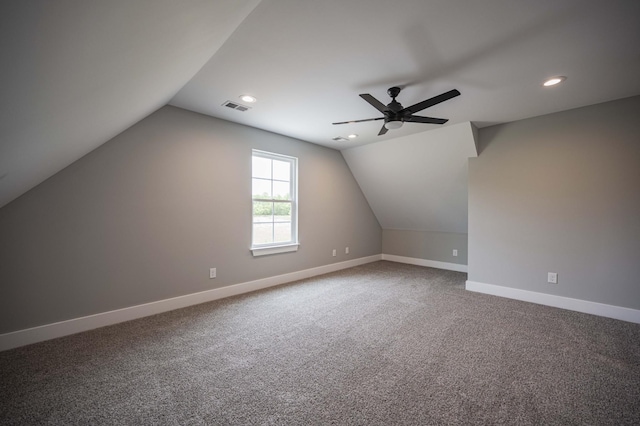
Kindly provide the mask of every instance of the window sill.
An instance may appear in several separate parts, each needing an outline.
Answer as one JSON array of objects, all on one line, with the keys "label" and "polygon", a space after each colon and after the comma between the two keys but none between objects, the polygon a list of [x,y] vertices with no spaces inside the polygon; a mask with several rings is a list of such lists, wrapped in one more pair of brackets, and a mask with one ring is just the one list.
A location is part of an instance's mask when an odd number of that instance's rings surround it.
[{"label": "window sill", "polygon": [[289,252],[294,252],[298,250],[299,242],[294,244],[282,245],[278,246],[256,247],[252,247],[251,250],[254,257],[268,255],[284,253]]}]

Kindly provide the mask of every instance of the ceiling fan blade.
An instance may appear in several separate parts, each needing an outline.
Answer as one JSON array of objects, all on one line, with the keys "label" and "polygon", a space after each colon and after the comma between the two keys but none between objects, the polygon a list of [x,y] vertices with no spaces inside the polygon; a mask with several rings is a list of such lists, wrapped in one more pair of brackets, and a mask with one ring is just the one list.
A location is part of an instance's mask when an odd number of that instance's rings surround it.
[{"label": "ceiling fan blade", "polygon": [[385,126],[384,124],[378,134],[378,136],[386,134],[388,130]]},{"label": "ceiling fan blade", "polygon": [[404,119],[405,122],[427,123],[430,124],[442,124],[447,123],[448,119],[435,118],[431,117],[413,116],[406,116]]},{"label": "ceiling fan blade", "polygon": [[364,119],[358,120],[354,120],[342,122],[338,122],[332,123],[334,125],[347,124],[363,122],[374,121],[380,120],[384,119],[384,117],[380,117],[378,118]]},{"label": "ceiling fan blade", "polygon": [[405,108],[399,112],[402,114],[412,114],[418,112],[422,110],[460,95],[459,91],[455,89],[444,93],[426,100]]},{"label": "ceiling fan blade", "polygon": [[387,106],[382,103],[376,99],[376,98],[369,94],[360,94],[359,96],[370,104],[379,111],[383,113],[387,110]]}]

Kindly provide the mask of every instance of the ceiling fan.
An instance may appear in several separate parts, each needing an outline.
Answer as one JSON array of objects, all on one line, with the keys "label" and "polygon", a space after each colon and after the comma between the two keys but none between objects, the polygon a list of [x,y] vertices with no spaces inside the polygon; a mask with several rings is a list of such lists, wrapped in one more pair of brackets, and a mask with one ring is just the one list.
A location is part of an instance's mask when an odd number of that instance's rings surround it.
[{"label": "ceiling fan", "polygon": [[408,107],[404,108],[396,99],[402,89],[399,87],[390,87],[387,92],[393,100],[386,106],[370,94],[360,94],[359,96],[385,115],[383,117],[332,123],[336,125],[363,122],[369,121],[384,120],[384,124],[377,135],[384,135],[390,129],[396,129],[402,127],[404,122],[410,122],[434,124],[445,124],[449,119],[415,116],[413,114],[422,110],[460,95],[459,91],[454,89]]}]

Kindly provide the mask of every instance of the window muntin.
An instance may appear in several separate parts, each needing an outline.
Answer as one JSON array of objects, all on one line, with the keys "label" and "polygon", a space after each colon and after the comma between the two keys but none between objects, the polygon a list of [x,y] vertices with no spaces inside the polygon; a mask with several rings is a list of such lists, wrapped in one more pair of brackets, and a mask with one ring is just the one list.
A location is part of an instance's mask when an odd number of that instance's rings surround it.
[{"label": "window muntin", "polygon": [[253,150],[252,155],[252,249],[297,245],[297,158],[257,150]]}]

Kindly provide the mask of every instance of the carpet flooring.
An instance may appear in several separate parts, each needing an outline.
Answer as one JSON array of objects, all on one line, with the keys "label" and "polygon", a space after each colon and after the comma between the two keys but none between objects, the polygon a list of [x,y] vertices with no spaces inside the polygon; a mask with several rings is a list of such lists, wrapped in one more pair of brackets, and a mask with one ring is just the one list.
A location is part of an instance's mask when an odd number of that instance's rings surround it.
[{"label": "carpet flooring", "polygon": [[640,325],[465,291],[466,274],[381,261],[298,282],[69,336],[0,353],[0,425],[64,424],[133,425],[155,424],[196,425],[366,425],[496,424],[539,425],[543,424],[640,425]]}]

